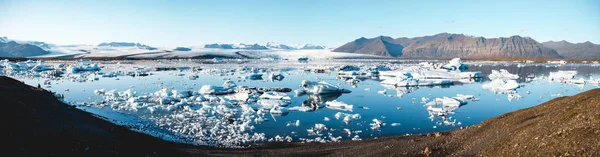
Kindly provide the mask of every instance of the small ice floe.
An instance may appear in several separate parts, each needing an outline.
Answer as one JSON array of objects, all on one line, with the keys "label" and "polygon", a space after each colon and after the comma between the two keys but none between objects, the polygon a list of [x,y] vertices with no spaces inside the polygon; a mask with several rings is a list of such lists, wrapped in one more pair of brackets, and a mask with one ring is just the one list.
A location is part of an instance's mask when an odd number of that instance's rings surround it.
[{"label": "small ice floe", "polygon": [[350,105],[340,101],[334,100],[333,101],[329,101],[325,102],[326,106],[325,104],[326,107],[334,110],[338,110],[351,111],[353,110],[353,105]]},{"label": "small ice floe", "polygon": [[272,73],[269,75],[269,79],[272,81],[280,81],[284,79],[285,78],[282,74],[276,73]]},{"label": "small ice floe", "polygon": [[424,97],[422,97],[421,99],[421,103],[426,103],[431,99]]},{"label": "small ice floe", "polygon": [[473,100],[476,98],[472,95],[466,95],[462,94],[458,94],[456,95],[458,96],[454,97],[453,98],[458,100],[462,102],[465,102],[467,100]]},{"label": "small ice floe", "polygon": [[275,106],[270,110],[270,112],[271,114],[276,115],[282,115],[288,113],[288,111],[285,107]]},{"label": "small ice floe", "polygon": [[328,129],[325,124],[317,123],[313,128],[307,129],[307,131],[309,134],[310,135],[317,135],[321,133],[323,131],[329,130]]},{"label": "small ice floe", "polygon": [[509,101],[515,100],[519,100],[524,97],[522,97],[522,96],[517,93],[511,93],[507,95],[507,97]]},{"label": "small ice floe", "polygon": [[357,135],[356,135],[351,139],[354,141],[358,141],[363,140]]},{"label": "small ice floe", "polygon": [[551,97],[562,97],[562,94],[558,93],[556,94],[551,94]]},{"label": "small ice floe", "polygon": [[468,69],[468,66],[465,64],[463,64],[461,59],[459,58],[453,58],[453,59],[449,61],[450,62],[442,66],[442,68],[450,70],[460,70],[460,71]]},{"label": "small ice floe", "polygon": [[345,89],[343,89],[323,81],[319,82],[303,80],[301,84],[302,90],[303,91],[298,91],[305,94],[319,94],[338,93],[349,93],[352,91]]},{"label": "small ice floe", "polygon": [[565,82],[572,79],[577,75],[577,71],[558,71],[556,72],[550,72],[548,76],[548,80],[550,81]]},{"label": "small ice floe", "polygon": [[453,83],[452,80],[446,79],[416,79],[409,77],[405,78],[399,77],[393,77],[391,78],[384,78],[386,79],[381,82],[381,84],[393,85],[397,87],[404,87],[423,86],[427,86],[444,85],[448,85]]},{"label": "small ice floe", "polygon": [[382,121],[378,119],[373,119],[372,122],[374,123],[370,123],[371,129],[374,130],[378,130],[382,127],[385,126],[385,123]]},{"label": "small ice floe", "polygon": [[286,126],[296,126],[296,127],[300,126],[300,120],[297,120],[293,122],[288,122]]},{"label": "small ice floe", "polygon": [[339,120],[341,119],[344,123],[348,124],[354,120],[357,120],[361,118],[360,114],[356,113],[357,114],[351,114],[339,112],[338,112],[333,116],[338,120]]},{"label": "small ice floe", "polygon": [[324,117],[324,121],[330,121],[330,119],[328,117]]},{"label": "small ice floe", "polygon": [[288,110],[291,111],[295,111],[308,112],[316,110],[312,107],[306,106],[292,106],[294,107],[289,107]]},{"label": "small ice floe", "polygon": [[499,79],[518,79],[519,77],[518,75],[509,73],[508,71],[504,69],[499,69],[501,70],[492,70],[488,77],[492,80]]},{"label": "small ice floe", "polygon": [[245,77],[246,79],[257,80],[261,80],[263,75],[264,74],[256,73],[252,73],[250,74]]},{"label": "small ice floe", "polygon": [[41,71],[54,70],[54,67],[47,65],[45,65],[43,60],[38,60],[36,65],[31,68],[31,70],[39,72]]},{"label": "small ice floe", "polygon": [[400,126],[402,124],[398,123],[392,123],[391,126]]},{"label": "small ice floe", "polygon": [[80,62],[78,63],[73,65],[69,65],[66,70],[67,72],[72,73],[76,73],[82,71],[98,71],[102,69],[97,65],[99,64],[90,64],[87,62]]},{"label": "small ice floe", "polygon": [[257,104],[261,106],[261,107],[258,108],[268,109],[272,108],[276,106],[284,107],[289,105],[291,103],[289,102],[279,100],[261,99],[257,101]]},{"label": "small ice floe", "polygon": [[386,89],[383,89],[383,90],[376,92],[380,94],[386,95],[387,93]]},{"label": "small ice floe", "polygon": [[232,81],[230,80],[226,80],[222,86],[218,86],[206,85],[202,86],[198,93],[208,95],[213,94],[218,95],[234,93],[235,92],[234,89],[237,85]]},{"label": "small ice floe", "polygon": [[558,60],[560,61],[547,61],[547,63],[554,64],[558,64],[563,65],[567,63],[567,62],[563,60]]},{"label": "small ice floe", "polygon": [[593,78],[591,75],[590,78],[587,82],[591,84],[600,84],[600,78]]},{"label": "small ice floe", "polygon": [[442,97],[444,98],[435,98],[434,101],[428,103],[423,106],[428,106],[428,107],[440,105],[445,106],[457,107],[459,106],[467,103],[466,101],[460,100],[456,98]]},{"label": "small ice floe", "polygon": [[278,92],[268,91],[270,92],[265,92],[260,96],[258,97],[261,99],[266,99],[283,100],[291,100],[291,99],[286,93]]},{"label": "small ice floe", "polygon": [[504,93],[512,91],[520,87],[516,80],[509,80],[495,79],[497,80],[493,80],[489,83],[485,84],[482,85],[482,88],[488,90],[492,91],[496,93]]},{"label": "small ice floe", "polygon": [[587,82],[582,78],[578,79],[574,79],[566,80],[565,84],[566,83],[571,84],[584,84]]}]

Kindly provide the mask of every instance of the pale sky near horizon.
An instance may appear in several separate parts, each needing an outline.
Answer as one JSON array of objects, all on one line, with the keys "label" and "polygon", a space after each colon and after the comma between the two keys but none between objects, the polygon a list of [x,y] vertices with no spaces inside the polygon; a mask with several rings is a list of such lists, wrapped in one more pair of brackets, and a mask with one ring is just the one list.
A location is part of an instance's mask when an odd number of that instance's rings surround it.
[{"label": "pale sky near horizon", "polygon": [[113,41],[137,42],[153,46],[189,46],[210,43],[265,43],[270,41],[287,44],[295,44],[308,43],[336,47],[360,37],[390,36],[394,38],[432,35],[444,32],[464,34],[491,38],[518,35],[531,37],[539,42],[565,40],[572,42],[590,41],[600,45],[600,0],[539,0],[519,1],[515,0],[495,1],[448,1],[444,0],[422,1],[382,0],[258,0],[254,1],[244,0],[221,1],[215,0],[90,0],[0,0],[0,36],[5,36],[12,39],[40,41],[57,44],[94,44]]}]

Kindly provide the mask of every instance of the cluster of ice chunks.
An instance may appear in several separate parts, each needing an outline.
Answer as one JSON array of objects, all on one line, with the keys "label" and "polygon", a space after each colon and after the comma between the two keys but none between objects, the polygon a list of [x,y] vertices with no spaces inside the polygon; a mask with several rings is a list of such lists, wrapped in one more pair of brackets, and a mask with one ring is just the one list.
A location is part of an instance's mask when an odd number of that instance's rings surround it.
[{"label": "cluster of ice chunks", "polygon": [[[439,125],[443,124],[444,125],[457,125],[456,120],[452,121],[452,117],[447,116],[450,114],[454,114],[454,110],[458,109],[459,107],[468,103],[468,99],[473,101],[478,100],[472,95],[468,95],[458,94],[454,97],[448,97],[436,98],[430,102],[426,102],[430,99],[422,97],[422,101],[427,103],[423,106],[425,106],[429,114],[432,121],[437,117],[440,117],[442,121],[438,122]],[[460,125],[460,122],[457,124]]]},{"label": "cluster of ice chunks", "polygon": [[[265,113],[278,114],[285,113],[284,103],[277,102],[273,103],[275,101],[289,101],[291,98],[284,93],[274,92],[265,92],[261,94],[246,90],[244,90],[249,88],[239,88],[231,81],[225,81],[224,85],[216,87],[204,86],[198,92],[194,91],[183,91],[164,89],[158,91],[147,95],[138,96],[136,92],[129,90],[118,92],[114,90],[106,91],[101,89],[93,92],[104,97],[103,104],[117,110],[148,113],[147,119],[159,126],[169,129],[167,131],[180,136],[185,139],[196,139],[189,143],[204,145],[236,146],[244,144],[266,140],[265,135],[261,133],[253,133],[254,123],[259,123],[264,120]],[[231,92],[235,92],[227,95],[216,95]],[[290,137],[286,137],[284,141],[291,141]],[[270,140],[281,141],[276,137]],[[271,103],[260,103],[263,101]]]}]

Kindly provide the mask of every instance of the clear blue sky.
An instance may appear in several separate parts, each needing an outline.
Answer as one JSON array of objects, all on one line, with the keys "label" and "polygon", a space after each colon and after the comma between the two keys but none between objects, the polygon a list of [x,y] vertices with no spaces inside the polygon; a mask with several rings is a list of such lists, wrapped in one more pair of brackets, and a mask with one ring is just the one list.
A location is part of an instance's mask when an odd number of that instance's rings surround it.
[{"label": "clear blue sky", "polygon": [[209,43],[257,42],[261,43],[272,41],[289,44],[310,43],[335,47],[360,37],[372,37],[383,35],[394,37],[412,37],[437,34],[443,32],[489,37],[507,37],[513,35],[529,36],[541,42],[551,40],[565,40],[575,42],[589,41],[600,44],[600,0],[538,0],[518,1],[508,0],[491,2],[483,0],[466,1],[444,0],[437,1],[361,0],[238,0],[231,1],[219,0],[201,0],[177,1],[159,0],[155,1],[141,0],[0,0],[0,36],[6,36],[13,39],[42,41],[59,44],[96,44],[109,41],[130,41],[156,46],[185,46]]}]

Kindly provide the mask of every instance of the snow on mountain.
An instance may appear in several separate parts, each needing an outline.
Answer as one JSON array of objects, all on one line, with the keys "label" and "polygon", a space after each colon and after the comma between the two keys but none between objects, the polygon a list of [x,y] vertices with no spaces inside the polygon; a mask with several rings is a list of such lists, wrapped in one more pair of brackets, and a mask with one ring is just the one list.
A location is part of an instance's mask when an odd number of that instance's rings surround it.
[{"label": "snow on mountain", "polygon": [[0,37],[0,43],[7,43],[13,41],[19,44],[27,44],[37,46],[45,50],[48,50],[55,46],[57,46],[56,45],[38,41],[28,41],[16,40],[10,39],[6,37]]},{"label": "snow on mountain", "polygon": [[145,49],[151,50],[155,50],[158,48],[150,47],[150,46],[138,43],[124,42],[111,42],[109,43],[102,43],[97,46],[100,47],[135,47]]},{"label": "snow on mountain", "polygon": [[301,44],[303,45],[299,45],[297,49],[306,49],[304,50],[311,49],[325,49],[325,47],[323,46],[308,44]]},{"label": "snow on mountain", "polygon": [[286,45],[278,43],[272,42],[268,42],[266,45],[267,48],[272,49],[282,49],[286,50],[297,49],[296,47]]}]

